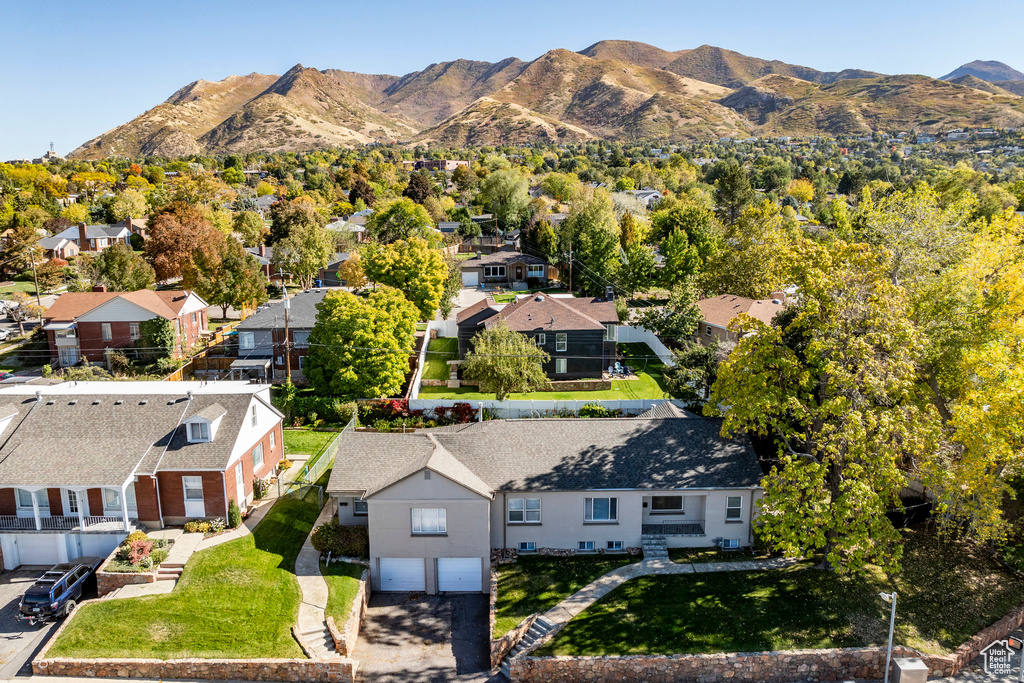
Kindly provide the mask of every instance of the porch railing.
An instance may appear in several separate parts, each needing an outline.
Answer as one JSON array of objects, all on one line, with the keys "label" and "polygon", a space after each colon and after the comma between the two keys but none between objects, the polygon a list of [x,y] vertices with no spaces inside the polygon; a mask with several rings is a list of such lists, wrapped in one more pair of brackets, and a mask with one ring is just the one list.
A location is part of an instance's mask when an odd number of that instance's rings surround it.
[{"label": "porch railing", "polygon": [[658,523],[646,523],[642,524],[642,533],[645,534],[671,536],[701,536],[705,535],[705,529],[704,520],[689,520],[685,521],[681,521]]},{"label": "porch railing", "polygon": [[[74,530],[83,531],[119,531],[123,530],[124,523],[122,517],[108,516],[88,516],[84,517],[85,527],[81,526],[78,516],[51,516],[40,518],[40,531],[70,531]],[[7,530],[32,531],[37,530],[34,517],[3,515],[0,519],[0,531]],[[129,519],[130,525],[138,520]]]}]

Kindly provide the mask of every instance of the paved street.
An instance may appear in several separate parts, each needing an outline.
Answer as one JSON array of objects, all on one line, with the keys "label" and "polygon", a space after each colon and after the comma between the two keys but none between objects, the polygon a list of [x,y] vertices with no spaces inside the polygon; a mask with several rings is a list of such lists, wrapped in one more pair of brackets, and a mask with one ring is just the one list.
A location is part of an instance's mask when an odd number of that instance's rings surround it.
[{"label": "paved street", "polygon": [[57,622],[33,626],[15,619],[18,603],[23,592],[43,573],[39,570],[17,570],[3,573],[0,577],[0,643],[0,679],[9,680],[19,676],[27,676],[31,674],[30,664],[32,657],[38,650],[56,627]]}]

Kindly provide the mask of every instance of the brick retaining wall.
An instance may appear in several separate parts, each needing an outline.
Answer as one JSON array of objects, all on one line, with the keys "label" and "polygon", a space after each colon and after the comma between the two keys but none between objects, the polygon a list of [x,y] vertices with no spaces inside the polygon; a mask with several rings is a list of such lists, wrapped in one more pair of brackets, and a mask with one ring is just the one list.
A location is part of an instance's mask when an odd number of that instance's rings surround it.
[{"label": "brick retaining wall", "polygon": [[369,567],[362,571],[360,586],[354,599],[350,613],[343,628],[339,630],[332,616],[327,616],[326,621],[338,654],[344,657],[351,656],[356,644],[362,621],[364,619],[371,593],[369,581]]},{"label": "brick retaining wall", "polygon": [[146,572],[123,573],[119,572],[108,572],[104,569],[114,558],[121,546],[117,546],[108,556],[101,566],[100,570],[96,572],[97,582],[97,596],[101,598],[109,593],[127,585],[155,583],[159,565],[154,565],[152,571]]}]

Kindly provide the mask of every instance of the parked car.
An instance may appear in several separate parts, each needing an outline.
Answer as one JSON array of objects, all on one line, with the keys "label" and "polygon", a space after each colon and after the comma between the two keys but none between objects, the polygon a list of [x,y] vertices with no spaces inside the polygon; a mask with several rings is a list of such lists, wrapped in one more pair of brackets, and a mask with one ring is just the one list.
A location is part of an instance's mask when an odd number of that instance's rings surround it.
[{"label": "parked car", "polygon": [[81,600],[84,589],[89,581],[94,579],[95,572],[102,563],[104,558],[93,556],[83,556],[66,563],[57,564],[47,571],[25,592],[19,604],[19,612],[16,618],[20,620],[28,620],[31,624],[45,622],[58,617],[69,615]]},{"label": "parked car", "polygon": [[9,339],[10,337],[10,331],[6,329],[0,329],[0,341],[5,341]]}]

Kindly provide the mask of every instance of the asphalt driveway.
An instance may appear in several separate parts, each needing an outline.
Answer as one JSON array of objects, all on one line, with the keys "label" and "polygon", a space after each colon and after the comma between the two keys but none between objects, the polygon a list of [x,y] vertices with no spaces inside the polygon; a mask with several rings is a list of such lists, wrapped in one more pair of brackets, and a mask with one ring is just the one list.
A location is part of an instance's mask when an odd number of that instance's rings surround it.
[{"label": "asphalt driveway", "polygon": [[[490,680],[488,644],[488,596],[479,594],[456,594],[441,596],[431,596],[415,593],[379,593],[372,595],[353,656],[359,662],[358,679],[367,683],[481,683]],[[505,681],[500,674],[492,680]]]},{"label": "asphalt driveway", "polygon": [[17,621],[15,617],[20,599],[25,590],[43,573],[42,569],[8,571],[0,575],[0,680],[7,680],[20,676],[31,675],[31,659],[47,640],[59,622],[51,622],[47,624],[31,626],[26,622]]}]

